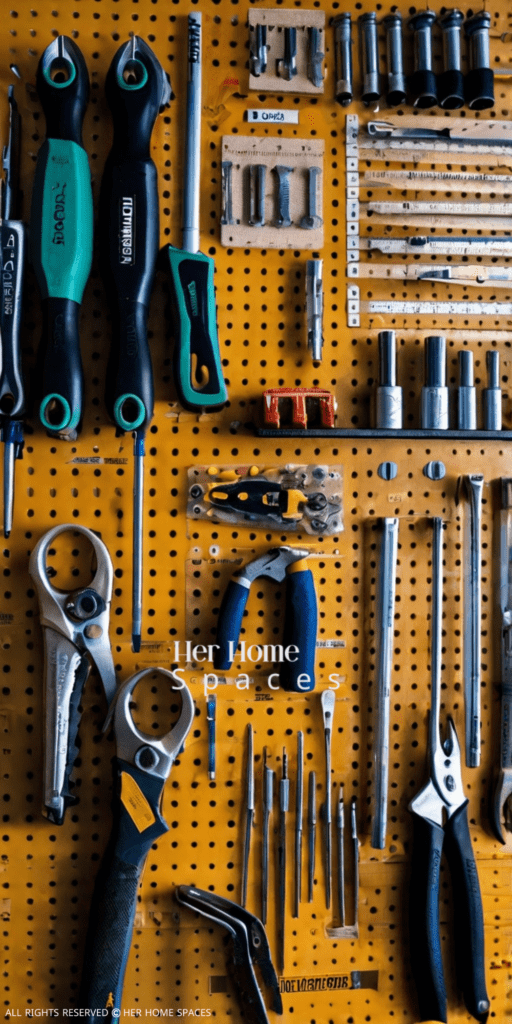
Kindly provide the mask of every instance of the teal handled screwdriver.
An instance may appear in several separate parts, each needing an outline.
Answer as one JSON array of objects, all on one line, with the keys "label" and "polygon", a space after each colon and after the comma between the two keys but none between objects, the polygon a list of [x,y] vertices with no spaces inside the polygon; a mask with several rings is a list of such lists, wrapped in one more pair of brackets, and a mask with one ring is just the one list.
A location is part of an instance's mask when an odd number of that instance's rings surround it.
[{"label": "teal handled screwdriver", "polygon": [[4,465],[3,488],[4,509],[3,516],[4,537],[9,537],[12,528],[14,493],[14,472],[15,460],[21,457],[23,446],[23,428],[22,421],[25,401],[21,362],[20,334],[25,253],[25,227],[18,218],[20,201],[19,176],[21,121],[14,95],[14,88],[10,86],[8,92],[10,111],[10,123],[8,141],[3,150],[2,164],[4,173],[1,192],[0,259],[0,410],[1,434],[4,445]]},{"label": "teal handled screwdriver", "polygon": [[141,38],[135,36],[117,50],[107,75],[106,94],[112,114],[114,130],[113,144],[107,160],[101,188],[100,219],[103,237],[104,274],[112,312],[112,340],[107,373],[106,400],[107,409],[119,432],[134,432],[133,540],[132,575],[132,645],[135,652],[140,651],[142,616],[143,476],[145,436],[153,414],[154,399],[152,366],[147,334],[148,311],[159,248],[158,187],[156,167],[150,155],[151,134],[158,114],[171,101],[170,81],[152,50]]},{"label": "teal handled screwdriver", "polygon": [[187,127],[184,172],[183,207],[183,250],[168,245],[167,252],[171,274],[171,303],[173,308],[175,343],[173,360],[175,383],[179,398],[184,407],[191,410],[214,410],[222,407],[228,399],[221,364],[217,331],[213,260],[199,251],[199,210],[200,188],[201,111],[202,16],[198,11],[188,15],[188,60]]},{"label": "teal handled screwdriver", "polygon": [[77,45],[67,36],[58,36],[44,51],[37,70],[37,90],[46,119],[46,139],[38,153],[31,211],[30,234],[31,257],[43,301],[43,332],[41,345],[42,397],[39,418],[49,434],[67,440],[75,440],[79,432],[83,411],[83,377],[79,339],[79,321],[80,307],[92,260],[93,214],[91,182],[87,155],[82,143],[82,126],[89,95],[89,77],[84,59]]}]

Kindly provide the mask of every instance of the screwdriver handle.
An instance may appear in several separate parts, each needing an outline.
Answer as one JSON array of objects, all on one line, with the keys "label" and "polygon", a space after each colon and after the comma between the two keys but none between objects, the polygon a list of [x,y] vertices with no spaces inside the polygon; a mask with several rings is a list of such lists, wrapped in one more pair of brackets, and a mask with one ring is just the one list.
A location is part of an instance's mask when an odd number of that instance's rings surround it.
[{"label": "screwdriver handle", "polygon": [[153,777],[116,757],[114,764],[117,794],[115,798],[113,831],[97,877],[93,895],[85,948],[80,999],[81,1009],[110,1008],[111,1014],[101,1020],[112,1020],[112,1010],[120,1011],[125,970],[130,949],[137,898],[137,892],[147,854],[155,840],[169,830],[160,813],[159,807],[163,784],[162,778]]},{"label": "screwdriver handle", "polygon": [[21,362],[20,334],[26,242],[25,226],[19,221],[4,221],[0,227],[0,246],[1,250],[0,275],[0,415],[12,420],[23,416],[25,401]]},{"label": "screwdriver handle", "polygon": [[46,119],[46,139],[38,153],[31,211],[31,255],[43,302],[42,362],[43,396],[40,408],[40,419],[49,434],[70,440],[76,439],[82,415],[83,395],[83,378],[79,344],[79,310],[92,262],[93,213],[90,174],[87,155],[82,146],[81,132],[89,93],[89,78],[84,58],[72,39],[60,36],[44,50],[37,72],[37,89]]},{"label": "screwdriver handle", "polygon": [[146,430],[152,418],[154,401],[152,366],[147,334],[147,320],[159,246],[159,205],[157,171],[150,154],[151,135],[158,113],[170,99],[170,85],[161,65],[149,46],[140,37],[134,37],[117,51],[107,74],[106,94],[114,126],[113,144],[106,162],[101,191],[101,220],[105,233],[103,249],[105,278],[110,299],[113,319],[112,341],[107,371],[106,402],[108,412],[120,431]]},{"label": "screwdriver handle", "polygon": [[200,252],[191,253],[169,246],[167,250],[170,270],[170,295],[173,314],[175,343],[173,359],[174,379],[180,402],[186,409],[197,410],[205,409],[212,411],[221,408],[227,400],[227,392],[222,371],[217,330],[214,279],[214,260]]},{"label": "screwdriver handle", "polygon": [[305,567],[305,560],[301,560],[288,565],[286,579],[286,604],[283,640],[284,649],[292,645],[298,649],[297,661],[284,659],[280,669],[280,681],[283,689],[289,692],[309,692],[315,688],[315,661],[318,615],[314,582],[311,570]]},{"label": "screwdriver handle", "polygon": [[439,907],[440,867],[444,835],[443,828],[413,812],[414,838],[409,896],[409,944],[412,970],[417,990],[421,1021],[447,1021],[447,1003],[439,929]]}]

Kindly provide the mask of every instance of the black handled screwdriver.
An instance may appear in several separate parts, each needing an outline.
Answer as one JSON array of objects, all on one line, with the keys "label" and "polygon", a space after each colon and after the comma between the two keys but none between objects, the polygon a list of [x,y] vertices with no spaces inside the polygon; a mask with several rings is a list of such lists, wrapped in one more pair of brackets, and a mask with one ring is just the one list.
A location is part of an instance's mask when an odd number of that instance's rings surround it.
[{"label": "black handled screwdriver", "polygon": [[23,443],[23,419],[25,400],[21,363],[20,332],[22,299],[26,243],[25,227],[18,218],[20,202],[19,181],[21,121],[14,95],[14,87],[10,86],[8,92],[10,111],[10,123],[8,141],[3,150],[2,163],[4,175],[2,180],[0,242],[1,249],[0,272],[0,402],[1,436],[4,443],[3,512],[4,537],[9,537],[12,527],[14,495],[14,472],[15,460],[22,457]]},{"label": "black handled screwdriver", "polygon": [[38,153],[31,211],[30,234],[31,257],[43,300],[42,371],[42,399],[39,412],[41,421],[49,434],[67,440],[76,440],[83,414],[83,377],[79,338],[79,321],[80,307],[92,260],[93,216],[92,193],[87,153],[82,145],[82,127],[89,95],[89,77],[84,59],[77,45],[67,36],[58,36],[44,51],[37,70],[37,90],[46,119],[46,138]]},{"label": "black handled screwdriver", "polygon": [[171,300],[174,316],[175,345],[173,358],[175,383],[181,403],[188,409],[199,411],[203,409],[212,410],[221,408],[227,400],[227,393],[222,371],[217,332],[213,259],[199,251],[199,211],[202,101],[201,95],[202,31],[202,14],[194,11],[188,17],[188,54],[187,125],[184,170],[183,199],[183,249],[168,246],[167,252],[171,274]]},{"label": "black handled screwdriver", "polygon": [[147,335],[147,320],[159,246],[159,213],[157,169],[150,155],[150,140],[158,113],[170,103],[171,89],[169,79],[149,46],[135,35],[117,51],[107,75],[106,94],[112,114],[114,129],[113,144],[106,163],[101,190],[101,222],[104,233],[104,273],[113,319],[112,340],[107,371],[106,406],[119,432],[134,432],[132,643],[134,651],[140,651],[142,608],[143,470],[146,433],[153,414],[154,396],[151,358]]}]

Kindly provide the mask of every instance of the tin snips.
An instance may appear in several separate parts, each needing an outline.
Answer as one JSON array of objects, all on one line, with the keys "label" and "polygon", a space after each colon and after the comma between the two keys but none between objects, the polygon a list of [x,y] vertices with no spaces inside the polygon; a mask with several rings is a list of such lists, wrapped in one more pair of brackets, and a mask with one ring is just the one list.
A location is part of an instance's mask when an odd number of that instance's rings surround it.
[{"label": "tin snips", "polygon": [[[41,625],[43,629],[45,656],[44,683],[45,707],[44,774],[44,800],[43,813],[56,824],[62,824],[67,806],[76,803],[77,798],[69,791],[69,779],[77,753],[76,740],[80,718],[79,706],[81,695],[93,660],[100,676],[108,706],[112,701],[116,688],[116,678],[109,637],[109,614],[113,580],[113,568],[107,548],[90,529],[74,524],[56,526],[42,537],[31,554],[29,569],[39,600]],[[47,564],[48,552],[57,537],[67,531],[85,536],[92,546],[96,559],[96,570],[89,586],[69,592],[56,589],[50,581]]]}]

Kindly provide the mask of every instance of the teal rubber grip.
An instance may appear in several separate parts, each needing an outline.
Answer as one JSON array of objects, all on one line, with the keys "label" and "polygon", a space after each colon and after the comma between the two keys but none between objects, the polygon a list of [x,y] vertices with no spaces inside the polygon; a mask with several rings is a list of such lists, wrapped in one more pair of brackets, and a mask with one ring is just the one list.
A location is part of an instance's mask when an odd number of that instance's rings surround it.
[{"label": "teal rubber grip", "polygon": [[42,298],[61,298],[73,301],[80,305],[92,262],[93,232],[93,205],[89,163],[85,150],[74,141],[49,138],[44,142],[38,154],[31,211],[31,249],[32,259]]},{"label": "teal rubber grip", "polygon": [[205,409],[212,410],[222,408],[228,398],[222,370],[217,330],[214,279],[214,261],[202,253],[189,253],[168,245],[168,254],[170,270],[171,302],[173,308],[175,344],[173,361],[175,382],[180,400],[184,407],[192,410]]}]

